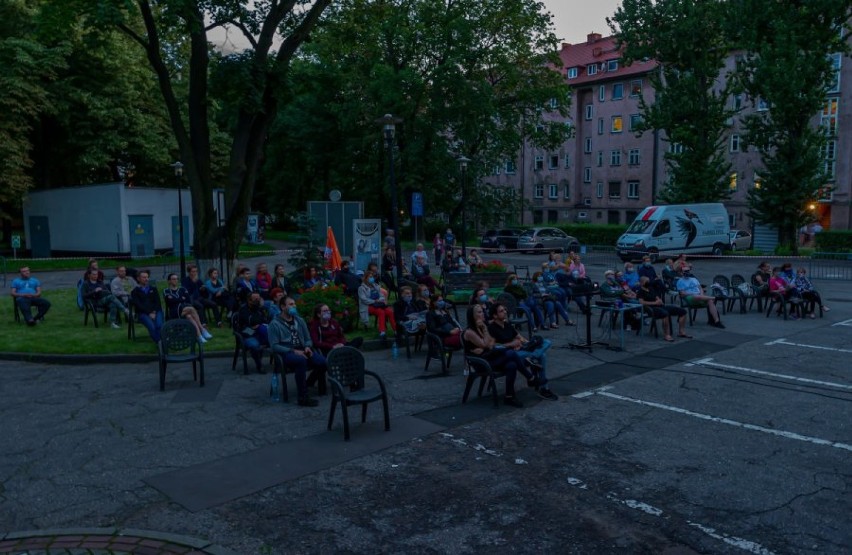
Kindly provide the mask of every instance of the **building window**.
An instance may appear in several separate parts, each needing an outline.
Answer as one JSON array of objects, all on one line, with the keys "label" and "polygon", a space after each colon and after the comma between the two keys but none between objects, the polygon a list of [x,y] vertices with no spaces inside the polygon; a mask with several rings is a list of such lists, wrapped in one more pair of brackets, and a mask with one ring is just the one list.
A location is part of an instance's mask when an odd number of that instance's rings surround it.
[{"label": "building window", "polygon": [[629,131],[637,131],[642,121],[642,117],[641,114],[631,114],[629,117]]},{"label": "building window", "polygon": [[600,199],[604,198],[603,197],[604,191],[603,183],[601,182],[597,182],[596,187],[596,197]]},{"label": "building window", "polygon": [[567,152],[564,156],[564,167],[565,169],[569,169],[571,167],[570,162],[570,158],[568,153]]},{"label": "building window", "polygon": [[624,87],[623,83],[615,83],[612,87],[612,100],[619,100],[623,99],[624,91]]},{"label": "building window", "polygon": [[769,105],[767,101],[766,101],[762,98],[758,98],[756,102],[756,110],[760,112],[769,110]]},{"label": "building window", "polygon": [[628,152],[628,166],[636,166],[640,165],[640,149],[630,149]]},{"label": "building window", "polygon": [[824,160],[824,166],[825,178],[830,181],[834,181],[836,178],[836,162],[837,140],[828,140],[821,150],[822,157]]},{"label": "building window", "polygon": [[588,167],[584,167],[583,180],[584,183],[591,183],[592,175],[592,171],[591,167],[586,166]]},{"label": "building window", "polygon": [[729,187],[730,191],[736,191],[737,189],[737,172],[734,172],[730,174],[729,179]]},{"label": "building window", "polygon": [[569,120],[565,122],[566,132],[566,136],[568,139],[572,139],[576,137],[576,128],[571,120]]},{"label": "building window", "polygon": [[732,134],[730,138],[730,152],[734,153],[736,152],[740,152],[740,136],[737,134]]},{"label": "building window", "polygon": [[584,144],[584,153],[591,153],[592,151],[592,140],[590,137],[585,139]]},{"label": "building window", "polygon": [[552,170],[558,169],[559,165],[559,155],[557,154],[555,155],[550,155],[549,158],[548,168]]},{"label": "building window", "polygon": [[600,85],[599,87],[598,98],[600,102],[604,102],[605,100],[605,94],[606,92],[605,85]]},{"label": "building window", "polygon": [[679,143],[673,142],[672,141],[669,145],[669,152],[672,154],[682,154],[683,152],[683,145]]},{"label": "building window", "polygon": [[610,154],[611,159],[610,160],[610,166],[621,166],[621,149],[616,150],[612,150]]},{"label": "building window", "polygon": [[536,171],[540,171],[544,169],[544,157],[540,155],[536,155],[534,161],[534,170]]},{"label": "building window", "polygon": [[515,174],[516,170],[516,165],[514,160],[506,160],[505,165],[505,173],[508,174]]},{"label": "building window", "polygon": [[594,112],[594,108],[592,104],[586,104],[584,109],[585,111],[585,119],[588,120],[592,120],[593,118]]},{"label": "building window", "polygon": [[599,135],[602,135],[604,132],[604,122],[603,118],[599,118],[598,120],[598,124],[597,129]]},{"label": "building window", "polygon": [[543,198],[544,192],[544,185],[540,183],[534,185],[534,198],[539,199]]},{"label": "building window", "polygon": [[756,172],[755,171],[754,177],[754,181],[753,185],[755,189],[760,189],[762,186],[762,179],[760,175]]},{"label": "building window", "polygon": [[832,80],[831,84],[827,92],[831,94],[840,92],[840,79],[841,61],[842,57],[841,53],[835,53],[830,56],[831,62],[834,72],[834,76]]},{"label": "building window", "polygon": [[597,165],[598,167],[602,167],[603,165],[603,151],[598,151],[597,156]]},{"label": "building window", "polygon": [[639,199],[639,181],[627,181],[627,197],[631,199]]},{"label": "building window", "polygon": [[549,100],[549,106],[551,109],[555,109],[558,108],[558,102],[557,98],[554,97]]},{"label": "building window", "polygon": [[498,163],[499,164],[495,164],[493,168],[493,175],[500,175],[502,170],[502,165]]},{"label": "building window", "polygon": [[642,79],[638,80],[634,80],[630,82],[630,97],[637,97],[641,96],[642,92]]},{"label": "building window", "polygon": [[548,195],[550,199],[557,199],[558,197],[558,185],[556,184],[550,184],[548,187]]},{"label": "building window", "polygon": [[837,135],[837,124],[838,104],[839,100],[836,98],[829,98],[825,104],[821,116],[821,124],[827,136],[831,137]]},{"label": "building window", "polygon": [[592,64],[587,65],[587,73],[589,76],[597,74],[598,70],[598,65],[594,63]]},{"label": "building window", "polygon": [[738,111],[742,109],[743,101],[743,95],[741,94],[737,94],[733,96],[733,106],[732,106],[734,110]]},{"label": "building window", "polygon": [[836,178],[836,160],[826,160],[824,164],[824,169],[825,179],[829,181],[834,181]]},{"label": "building window", "polygon": [[570,188],[568,184],[563,185],[563,196],[566,200],[570,198]]},{"label": "building window", "polygon": [[567,69],[566,73],[567,79],[573,79],[577,78],[578,74],[578,68],[576,67],[572,67]]},{"label": "building window", "polygon": [[623,130],[623,119],[621,115],[615,115],[617,116],[612,116],[611,121],[611,133],[621,133]]},{"label": "building window", "polygon": [[617,181],[610,181],[608,184],[609,195],[608,195],[610,199],[621,199],[621,182]]},{"label": "building window", "polygon": [[618,69],[618,60],[608,60],[607,63],[607,70],[608,72],[617,71]]}]

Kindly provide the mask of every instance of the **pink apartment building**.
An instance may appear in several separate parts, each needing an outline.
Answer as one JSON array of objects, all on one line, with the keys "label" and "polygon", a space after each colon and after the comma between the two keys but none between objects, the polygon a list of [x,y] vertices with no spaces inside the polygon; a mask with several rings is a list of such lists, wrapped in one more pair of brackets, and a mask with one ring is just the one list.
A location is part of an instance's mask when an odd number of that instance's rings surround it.
[{"label": "pink apartment building", "polygon": [[[641,209],[656,202],[658,193],[666,183],[665,150],[677,147],[666,141],[663,132],[647,131],[640,137],[633,130],[640,118],[639,99],[653,103],[654,92],[647,76],[658,67],[653,60],[623,67],[613,38],[591,33],[585,43],[573,45],[564,42],[559,54],[563,64],[562,72],[571,88],[572,103],[567,124],[572,125],[573,135],[556,151],[546,151],[526,143],[514,160],[507,160],[495,167],[494,173],[484,178],[484,184],[513,188],[529,202],[523,216],[523,225],[553,222],[629,223]],[[814,215],[826,229],[852,229],[852,133],[841,134],[844,123],[852,121],[852,60],[837,55],[832,58],[838,70],[837,84],[827,98],[824,110],[815,116],[814,123],[824,125],[832,138],[825,153],[826,167],[834,178],[825,184],[832,190],[813,202]],[[726,203],[733,228],[750,229],[753,223],[748,215],[747,190],[760,184],[760,157],[754,150],[743,148],[740,118],[751,111],[765,108],[738,94],[730,99],[731,107],[743,110],[731,120],[726,144],[732,169],[729,178],[731,197]],[[732,53],[726,69],[733,69],[737,55]]]}]

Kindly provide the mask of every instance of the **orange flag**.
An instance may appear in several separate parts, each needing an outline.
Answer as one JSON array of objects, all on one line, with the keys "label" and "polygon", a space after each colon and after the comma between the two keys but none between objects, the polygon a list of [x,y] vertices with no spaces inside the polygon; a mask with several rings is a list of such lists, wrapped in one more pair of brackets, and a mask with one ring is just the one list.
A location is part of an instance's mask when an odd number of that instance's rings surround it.
[{"label": "orange flag", "polygon": [[327,240],[324,255],[326,261],[325,268],[334,271],[340,270],[342,262],[341,256],[337,245],[333,230],[330,226],[327,229]]}]

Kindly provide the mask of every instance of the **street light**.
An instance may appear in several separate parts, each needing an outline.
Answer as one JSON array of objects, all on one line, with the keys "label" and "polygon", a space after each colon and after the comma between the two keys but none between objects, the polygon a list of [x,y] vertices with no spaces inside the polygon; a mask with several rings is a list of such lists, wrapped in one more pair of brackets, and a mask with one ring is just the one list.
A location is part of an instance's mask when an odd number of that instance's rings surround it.
[{"label": "street light", "polygon": [[466,203],[466,173],[467,165],[471,160],[462,155],[458,158],[461,174],[461,192],[462,214],[462,234],[461,238],[463,258],[466,260],[466,247],[467,225],[466,212],[467,208]]},{"label": "street light", "polygon": [[396,269],[396,282],[398,287],[402,280],[402,264],[401,237],[399,223],[398,195],[394,171],[394,164],[393,147],[396,124],[401,123],[403,119],[397,118],[390,114],[386,114],[381,118],[375,121],[382,125],[384,137],[388,153],[389,175],[389,182],[391,191],[392,211],[392,218],[391,223],[395,232],[394,243],[395,247]]},{"label": "street light", "polygon": [[178,195],[178,222],[180,262],[180,275],[182,281],[186,274],[185,248],[184,241],[183,219],[182,196],[182,183],[183,169],[184,165],[179,161],[177,161],[171,165],[174,169],[174,173],[176,178]]}]

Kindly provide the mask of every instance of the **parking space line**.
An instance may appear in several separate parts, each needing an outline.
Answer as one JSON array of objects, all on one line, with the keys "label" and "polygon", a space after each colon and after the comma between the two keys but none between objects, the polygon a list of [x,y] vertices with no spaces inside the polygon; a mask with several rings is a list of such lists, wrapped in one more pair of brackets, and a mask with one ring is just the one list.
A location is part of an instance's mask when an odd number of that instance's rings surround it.
[{"label": "parking space line", "polygon": [[835,326],[852,326],[852,319],[848,319],[848,320],[843,321],[832,324],[833,328]]},{"label": "parking space line", "polygon": [[735,370],[773,377],[813,384],[844,389],[848,390],[852,390],[852,386],[838,383],[816,380],[783,374],[779,374],[755,369],[718,363],[714,362],[712,358],[707,358],[695,361],[692,364],[710,367],[715,367]]},{"label": "parking space line", "polygon": [[828,446],[852,452],[852,445],[810,436],[806,436],[792,432],[768,428],[756,425],[696,412],[686,409],[660,403],[642,400],[615,394],[607,391],[597,391],[596,394],[601,396],[669,411],[713,422],[720,423],[741,428],[770,434],[790,439]]},{"label": "parking space line", "polygon": [[817,345],[799,343],[789,342],[784,338],[780,338],[764,344],[766,345],[783,345],[822,350],[838,352],[852,353],[852,350],[839,348],[829,347]]}]

